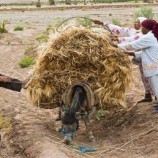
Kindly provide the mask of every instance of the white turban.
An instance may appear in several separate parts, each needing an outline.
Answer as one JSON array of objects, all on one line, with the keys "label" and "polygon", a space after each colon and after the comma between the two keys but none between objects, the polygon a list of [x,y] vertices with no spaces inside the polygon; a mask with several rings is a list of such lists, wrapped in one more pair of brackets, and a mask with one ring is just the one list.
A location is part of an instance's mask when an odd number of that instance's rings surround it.
[{"label": "white turban", "polygon": [[139,17],[136,19],[140,21],[140,25],[144,20],[147,20],[147,18],[145,17]]}]

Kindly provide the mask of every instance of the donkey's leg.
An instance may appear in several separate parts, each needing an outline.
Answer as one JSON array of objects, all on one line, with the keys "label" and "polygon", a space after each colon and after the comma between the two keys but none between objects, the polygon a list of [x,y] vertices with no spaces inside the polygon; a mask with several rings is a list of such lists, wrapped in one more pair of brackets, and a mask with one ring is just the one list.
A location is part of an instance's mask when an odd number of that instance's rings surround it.
[{"label": "donkey's leg", "polygon": [[89,113],[89,120],[90,120],[94,119],[94,115],[96,112],[96,107],[93,107],[92,111]]},{"label": "donkey's leg", "polygon": [[86,131],[90,139],[90,140],[94,142],[95,140],[95,136],[94,138],[93,134],[90,124],[89,115],[87,114],[83,116],[83,119],[86,127]]}]

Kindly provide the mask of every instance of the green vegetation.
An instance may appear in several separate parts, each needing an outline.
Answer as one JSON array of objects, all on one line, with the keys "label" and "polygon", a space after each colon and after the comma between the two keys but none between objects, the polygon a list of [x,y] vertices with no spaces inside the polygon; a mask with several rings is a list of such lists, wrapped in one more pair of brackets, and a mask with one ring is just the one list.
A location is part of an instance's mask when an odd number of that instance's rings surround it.
[{"label": "green vegetation", "polygon": [[52,30],[54,32],[55,31],[53,26],[52,25],[48,25],[46,29],[47,33],[48,32]]},{"label": "green vegetation", "polygon": [[113,17],[112,19],[112,23],[115,25],[121,26],[121,24],[119,20],[120,19],[117,19]]},{"label": "green vegetation", "polygon": [[39,2],[36,2],[36,7],[41,7],[41,3],[40,0],[37,1]]},{"label": "green vegetation", "polygon": [[36,37],[36,39],[37,41],[42,42],[48,42],[49,36],[45,34],[42,34]]},{"label": "green vegetation", "polygon": [[[53,0],[49,0],[46,2],[42,2],[39,0],[36,2],[28,2],[24,3],[26,2],[12,3],[0,3],[0,6],[32,6],[41,7],[41,5],[55,5],[55,3],[59,4],[63,3],[68,4],[68,5],[81,3],[85,5],[91,1],[87,2],[85,1],[87,0],[79,0],[81,1],[75,0],[56,0],[58,1]],[[94,0],[92,1],[91,2],[92,3],[105,3],[120,2],[134,2],[136,3],[140,1],[141,0]]]},{"label": "green vegetation", "polygon": [[12,128],[11,120],[2,116],[1,112],[0,115],[0,131],[2,129],[6,131],[10,131]]},{"label": "green vegetation", "polygon": [[49,5],[55,5],[55,1],[53,0],[49,0]]},{"label": "green vegetation", "polygon": [[23,31],[23,27],[21,26],[15,26],[14,29],[14,31]]},{"label": "green vegetation", "polygon": [[139,10],[134,13],[134,20],[138,18],[139,17],[143,17],[141,16],[148,18],[153,18],[154,14],[152,8],[148,7],[141,7]]},{"label": "green vegetation", "polygon": [[65,19],[61,17],[57,17],[55,20],[54,25],[54,27],[58,27],[62,22],[63,24],[63,22]]},{"label": "green vegetation", "polygon": [[25,49],[25,54],[24,52],[25,56],[27,56],[34,59],[37,57],[37,48],[36,50],[37,46],[30,46]]},{"label": "green vegetation", "polygon": [[0,34],[8,32],[7,31],[6,26],[8,22],[9,21],[5,20],[1,23],[3,24],[0,24]]},{"label": "green vegetation", "polygon": [[82,26],[87,27],[91,27],[92,25],[92,21],[88,19],[90,18],[87,16],[84,17],[86,18],[78,18],[77,20]]},{"label": "green vegetation", "polygon": [[99,120],[102,118],[105,118],[108,114],[109,112],[105,110],[100,109],[102,110],[97,111],[96,115],[96,119]]},{"label": "green vegetation", "polygon": [[34,64],[34,59],[30,57],[25,55],[21,60],[19,63],[18,63],[21,68],[29,67],[30,65]]},{"label": "green vegetation", "polygon": [[26,54],[32,51],[34,48],[35,47],[31,46],[29,47],[25,50],[25,54]]}]

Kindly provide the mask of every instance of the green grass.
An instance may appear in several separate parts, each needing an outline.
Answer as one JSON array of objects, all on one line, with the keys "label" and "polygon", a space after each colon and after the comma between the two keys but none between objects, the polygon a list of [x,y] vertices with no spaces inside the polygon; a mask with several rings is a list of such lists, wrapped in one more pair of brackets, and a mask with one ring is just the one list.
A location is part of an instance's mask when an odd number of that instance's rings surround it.
[{"label": "green grass", "polygon": [[0,115],[0,130],[10,131],[12,128],[11,120],[2,116],[1,112]]},{"label": "green grass", "polygon": [[7,31],[6,26],[8,22],[9,21],[5,20],[0,24],[0,34],[8,32]]},{"label": "green grass", "polygon": [[54,27],[52,25],[48,25],[46,29],[47,32],[51,31],[55,32]]},{"label": "green grass", "polygon": [[25,55],[26,54],[32,51],[34,48],[33,46],[29,46],[25,51]]},{"label": "green grass", "polygon": [[15,26],[14,29],[14,31],[23,31],[24,28],[21,26]]},{"label": "green grass", "polygon": [[41,2],[36,2],[36,7],[41,7]]},{"label": "green grass", "polygon": [[62,22],[63,24],[63,22],[65,19],[61,17],[57,17],[55,20],[54,25],[54,27],[58,27]]},{"label": "green grass", "polygon": [[37,41],[42,42],[48,42],[49,36],[45,34],[42,34],[36,37],[36,39]]},{"label": "green grass", "polygon": [[154,14],[152,8],[148,7],[141,7],[139,10],[134,13],[134,20],[135,20],[139,17],[145,17],[151,19],[153,18]]},{"label": "green grass", "polygon": [[29,67],[30,65],[34,64],[34,59],[30,57],[25,55],[21,60],[19,63],[18,63],[21,68]]},{"label": "green grass", "polygon": [[106,117],[107,116],[109,112],[105,110],[104,110],[100,109],[102,110],[98,110],[96,114],[96,119],[99,120]]},{"label": "green grass", "polygon": [[55,0],[49,0],[49,5],[55,5]]},{"label": "green grass", "polygon": [[113,24],[118,26],[122,26],[119,19],[117,19],[113,17],[111,21],[112,21]]},{"label": "green grass", "polygon": [[82,26],[87,27],[91,27],[92,25],[92,21],[88,19],[90,18],[87,16],[84,17],[86,18],[78,18],[77,20]]}]

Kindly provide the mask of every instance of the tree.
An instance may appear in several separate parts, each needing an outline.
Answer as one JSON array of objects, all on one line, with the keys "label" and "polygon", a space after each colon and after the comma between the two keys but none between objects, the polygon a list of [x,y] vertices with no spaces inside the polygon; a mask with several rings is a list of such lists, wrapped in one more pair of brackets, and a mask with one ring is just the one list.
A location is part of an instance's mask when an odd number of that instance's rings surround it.
[{"label": "tree", "polygon": [[55,0],[49,0],[49,5],[55,5]]},{"label": "tree", "polygon": [[40,0],[38,0],[36,4],[36,7],[41,7],[41,3]]},{"label": "tree", "polygon": [[71,0],[65,0],[65,4],[70,5],[71,5]]}]

